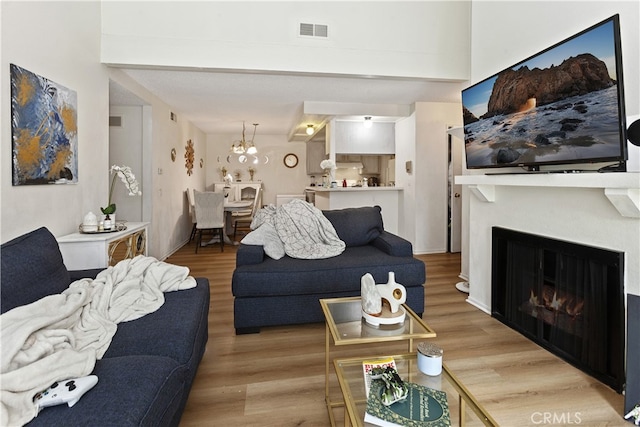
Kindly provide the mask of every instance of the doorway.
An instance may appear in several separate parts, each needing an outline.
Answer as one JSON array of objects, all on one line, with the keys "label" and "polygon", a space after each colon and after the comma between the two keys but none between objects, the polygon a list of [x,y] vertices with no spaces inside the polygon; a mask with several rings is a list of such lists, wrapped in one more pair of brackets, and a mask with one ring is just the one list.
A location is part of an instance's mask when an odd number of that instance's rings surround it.
[{"label": "doorway", "polygon": [[[455,142],[453,134],[447,133],[448,155],[448,212],[447,233],[448,237],[447,242],[447,251],[451,253],[456,253],[461,252],[461,241],[462,189],[461,185],[455,185],[455,175],[462,175],[462,149],[461,144]],[[449,125],[447,129],[453,129]]]},{"label": "doorway", "polygon": [[150,106],[144,101],[114,81],[110,81],[109,90],[110,97],[109,104],[109,165],[130,166],[142,190],[142,197],[130,197],[124,186],[116,184],[114,187],[112,200],[117,206],[116,219],[133,222],[150,221],[151,203],[151,193],[145,189],[151,189],[151,174],[145,170],[146,159],[149,158],[147,149],[150,145],[150,128],[149,124],[151,119]]}]

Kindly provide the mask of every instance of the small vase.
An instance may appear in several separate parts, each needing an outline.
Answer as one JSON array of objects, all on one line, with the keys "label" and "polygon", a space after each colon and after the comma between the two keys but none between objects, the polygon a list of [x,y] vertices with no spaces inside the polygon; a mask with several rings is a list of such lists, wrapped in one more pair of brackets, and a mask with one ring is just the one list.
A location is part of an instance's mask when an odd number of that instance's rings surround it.
[{"label": "small vase", "polygon": [[112,226],[112,221],[110,215],[111,214],[107,214],[103,222],[103,226],[104,230],[111,230]]},{"label": "small vase", "polygon": [[103,219],[103,227],[105,230],[109,230],[115,228],[116,226],[116,216],[115,212],[110,214],[106,214]]}]

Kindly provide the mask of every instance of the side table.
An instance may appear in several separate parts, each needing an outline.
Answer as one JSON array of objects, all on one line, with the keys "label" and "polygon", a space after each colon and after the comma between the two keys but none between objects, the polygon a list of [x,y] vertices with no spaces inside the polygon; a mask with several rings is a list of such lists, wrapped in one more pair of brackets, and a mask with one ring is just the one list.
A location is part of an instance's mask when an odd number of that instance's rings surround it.
[{"label": "side table", "polygon": [[362,320],[361,306],[361,297],[347,297],[345,298],[319,299],[325,318],[325,398],[331,425],[335,426],[335,418],[332,409],[345,406],[345,400],[333,401],[329,395],[330,384],[330,366],[332,361],[330,356],[331,342],[336,346],[352,345],[398,341],[408,341],[408,351],[412,352],[415,339],[426,339],[436,337],[436,333],[414,312],[405,304],[401,304],[407,315],[403,323],[398,325],[382,325],[378,327],[371,326]]},{"label": "side table", "polygon": [[65,266],[70,270],[77,270],[103,268],[113,265],[124,259],[133,258],[138,255],[147,255],[147,246],[148,222],[126,222],[126,230],[107,233],[74,233],[59,237],[57,239]]}]

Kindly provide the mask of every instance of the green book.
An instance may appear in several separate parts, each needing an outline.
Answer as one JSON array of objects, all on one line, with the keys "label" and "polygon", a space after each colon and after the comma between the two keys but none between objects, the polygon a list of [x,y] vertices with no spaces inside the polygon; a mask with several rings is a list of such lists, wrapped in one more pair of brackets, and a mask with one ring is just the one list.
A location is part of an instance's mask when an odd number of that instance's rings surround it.
[{"label": "green book", "polygon": [[382,381],[374,380],[367,401],[367,405],[364,422],[386,427],[402,426],[407,427],[441,427],[450,426],[450,415],[447,400],[447,396],[445,392],[429,388],[415,383],[405,382],[409,392],[407,398],[388,406],[383,405],[380,398],[384,386]]}]

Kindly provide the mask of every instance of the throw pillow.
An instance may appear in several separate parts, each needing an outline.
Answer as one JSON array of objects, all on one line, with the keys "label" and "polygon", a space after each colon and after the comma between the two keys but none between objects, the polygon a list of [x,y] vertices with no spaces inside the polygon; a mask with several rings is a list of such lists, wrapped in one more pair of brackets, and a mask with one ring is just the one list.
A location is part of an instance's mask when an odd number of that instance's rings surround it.
[{"label": "throw pillow", "polygon": [[327,210],[323,211],[324,216],[332,223],[340,240],[344,241],[347,247],[351,247],[367,245],[381,234],[384,229],[382,219],[380,206],[376,206],[349,208],[334,210]]},{"label": "throw pillow", "polygon": [[268,222],[264,222],[257,228],[249,233],[242,239],[241,243],[249,245],[262,245],[264,248],[265,254],[272,258],[277,260],[281,258],[285,255],[285,251],[284,246],[278,234],[272,224]]}]

